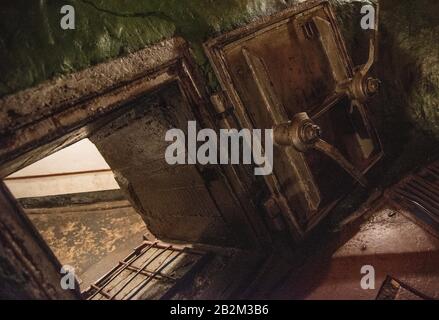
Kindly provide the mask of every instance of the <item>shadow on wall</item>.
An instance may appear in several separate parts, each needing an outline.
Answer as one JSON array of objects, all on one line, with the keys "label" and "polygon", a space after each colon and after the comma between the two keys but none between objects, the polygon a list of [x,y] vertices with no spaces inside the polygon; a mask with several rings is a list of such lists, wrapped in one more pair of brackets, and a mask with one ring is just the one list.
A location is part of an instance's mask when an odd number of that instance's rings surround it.
[{"label": "shadow on wall", "polygon": [[373,106],[382,139],[387,156],[384,165],[385,173],[381,181],[385,184],[390,184],[415,167],[422,166],[438,156],[439,150],[439,45],[436,38],[439,31],[439,3],[432,1],[400,1],[390,0],[382,1],[381,20],[380,55],[378,74],[383,83],[383,88],[377,103]]},{"label": "shadow on wall", "polygon": [[[380,38],[378,59],[376,72],[382,83],[381,92],[370,105],[384,148],[386,156],[380,171],[375,169],[375,181],[388,186],[414,168],[430,162],[439,154],[439,51],[439,45],[436,40],[439,29],[439,3],[427,0],[414,1],[406,0],[380,0]],[[361,19],[360,10],[365,1],[353,1],[348,5],[336,6],[337,16],[354,65],[364,64],[367,59],[368,49],[368,34],[359,28]]]}]

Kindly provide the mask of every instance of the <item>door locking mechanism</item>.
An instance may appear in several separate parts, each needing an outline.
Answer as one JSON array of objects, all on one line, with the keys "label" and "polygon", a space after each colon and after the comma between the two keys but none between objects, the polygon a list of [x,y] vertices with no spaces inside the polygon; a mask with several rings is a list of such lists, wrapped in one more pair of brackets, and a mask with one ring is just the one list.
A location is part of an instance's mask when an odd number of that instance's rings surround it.
[{"label": "door locking mechanism", "polygon": [[[329,61],[334,79],[337,83],[335,92],[345,94],[351,99],[350,114],[356,109],[363,115],[365,108],[365,103],[379,91],[380,81],[368,74],[375,61],[377,53],[378,18],[379,6],[376,11],[376,22],[373,33],[369,40],[369,53],[368,60],[364,65],[354,68],[354,74],[349,76],[338,52],[336,43],[330,23],[326,20],[319,17],[313,17],[312,21],[319,36],[322,47]],[[362,172],[346,159],[338,149],[321,138],[322,134],[321,128],[312,121],[305,111],[294,115],[289,122],[276,121],[273,127],[274,141],[278,146],[292,146],[297,151],[303,153],[311,149],[321,152],[335,161],[362,186],[367,186],[367,181]],[[254,75],[259,90],[269,110],[281,110],[280,104],[271,87],[267,82],[268,74],[264,69],[264,64],[261,59],[254,57],[244,47],[243,54]]]},{"label": "door locking mechanism", "polygon": [[[206,43],[205,48],[225,95],[234,107],[233,117],[223,117],[224,107],[217,108],[221,116],[222,125],[229,127],[272,129],[275,156],[272,175],[263,176],[271,196],[266,206],[274,218],[279,212],[295,237],[300,238],[320,222],[351,185],[347,175],[365,187],[367,183],[365,175],[384,154],[378,136],[369,116],[368,100],[379,91],[380,81],[374,78],[372,70],[377,54],[378,18],[378,8],[376,8],[375,28],[370,31],[370,45],[368,58],[358,66],[353,67],[329,0],[306,1],[263,20],[215,38]],[[341,167],[337,172],[330,172],[334,166]],[[214,104],[219,101],[212,99]]]},{"label": "door locking mechanism", "polygon": [[295,115],[290,122],[278,125],[273,128],[273,133],[274,143],[280,146],[292,146],[298,151],[303,153],[311,149],[319,151],[323,153],[335,161],[348,173],[363,186],[367,186],[367,181],[363,174],[350,162],[342,155],[338,149],[321,138],[322,131],[321,128],[312,121],[304,111]]}]

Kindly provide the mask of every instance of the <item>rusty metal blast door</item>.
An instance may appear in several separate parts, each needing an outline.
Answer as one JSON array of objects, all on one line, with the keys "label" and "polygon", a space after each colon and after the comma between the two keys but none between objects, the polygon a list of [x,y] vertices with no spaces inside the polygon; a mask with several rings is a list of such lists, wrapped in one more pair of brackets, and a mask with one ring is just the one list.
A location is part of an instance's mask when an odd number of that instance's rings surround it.
[{"label": "rusty metal blast door", "polygon": [[279,13],[210,40],[204,45],[223,90],[223,100],[230,104],[239,127],[246,128],[273,129],[275,146],[274,153],[274,173],[264,179],[272,195],[266,200],[268,210],[279,211],[294,237],[300,239],[323,218],[342,196],[351,189],[354,183],[367,185],[365,174],[383,155],[379,139],[370,121],[366,101],[378,91],[379,81],[370,76],[370,70],[375,61],[377,27],[370,31],[370,48],[368,61],[362,66],[353,67],[337,25],[329,2],[320,0],[301,3]]}]

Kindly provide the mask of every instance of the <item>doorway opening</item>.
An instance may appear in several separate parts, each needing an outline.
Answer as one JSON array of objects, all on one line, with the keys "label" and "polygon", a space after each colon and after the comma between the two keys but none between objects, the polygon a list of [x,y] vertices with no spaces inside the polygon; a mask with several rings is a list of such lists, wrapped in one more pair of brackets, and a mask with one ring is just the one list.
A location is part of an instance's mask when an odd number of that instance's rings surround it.
[{"label": "doorway opening", "polygon": [[45,241],[63,266],[70,266],[74,268],[75,275],[81,288],[86,288],[94,281],[102,276],[115,264],[129,254],[132,249],[140,244],[148,231],[142,219],[124,195],[114,177],[113,172],[94,144],[89,139],[85,138],[30,165],[23,168],[4,178],[5,183]]},{"label": "doorway opening", "polygon": [[[217,115],[210,105],[207,95],[191,60],[186,43],[180,39],[173,39],[129,55],[19,93],[0,102],[11,109],[19,104],[24,111],[19,116],[11,117],[19,113],[9,112],[5,121],[0,120],[0,131],[3,135],[0,151],[0,175],[15,196],[11,195],[3,183],[0,195],[5,207],[5,215],[0,218],[1,228],[11,236],[7,243],[8,248],[19,247],[15,256],[30,263],[15,263],[16,267],[36,279],[30,285],[33,296],[48,298],[79,298],[70,296],[59,286],[61,266],[65,263],[76,265],[68,246],[81,243],[85,246],[84,251],[101,250],[108,245],[107,252],[117,251],[119,242],[113,238],[100,247],[93,237],[111,235],[120,227],[123,239],[136,239],[135,235],[145,233],[143,238],[128,248],[127,254],[107,259],[105,255],[85,259],[88,265],[75,271],[81,281],[80,290],[92,289],[88,298],[122,299],[127,298],[158,298],[168,294],[187,281],[189,275],[204,255],[194,254],[192,248],[205,252],[214,249],[221,253],[227,252],[225,259],[238,259],[236,252],[268,243],[270,239],[264,217],[259,211],[259,206],[250,201],[250,190],[257,190],[255,181],[248,179],[245,171],[233,167],[205,166],[168,166],[165,160],[165,132],[172,128],[187,128],[187,120],[196,120],[201,128],[217,129]],[[97,228],[92,237],[77,235],[93,228],[70,220],[62,226],[51,226],[49,220],[59,216],[76,219],[80,216],[91,217],[89,222]],[[65,158],[70,149],[80,158],[68,161],[74,168],[58,170],[45,171],[35,166],[55,158],[57,166],[68,163]],[[78,168],[80,162],[85,159],[86,148],[94,149],[95,161],[91,167]],[[127,223],[116,214],[127,216],[127,210],[138,220]],[[100,216],[111,212],[115,215],[108,219]],[[52,242],[52,248],[58,259],[48,249]],[[113,289],[113,285],[121,285],[122,289]],[[222,258],[218,258],[217,263],[223,265]],[[229,254],[228,248],[238,249]],[[154,236],[161,240],[158,245]],[[160,289],[153,293],[150,288]]]}]

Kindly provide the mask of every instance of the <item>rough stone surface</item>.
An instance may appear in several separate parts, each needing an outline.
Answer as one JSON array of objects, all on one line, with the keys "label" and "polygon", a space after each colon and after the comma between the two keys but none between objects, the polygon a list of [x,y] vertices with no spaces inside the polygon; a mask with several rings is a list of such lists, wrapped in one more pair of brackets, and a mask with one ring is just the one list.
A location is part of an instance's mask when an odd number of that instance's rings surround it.
[{"label": "rough stone surface", "polygon": [[105,91],[124,83],[128,83],[143,76],[148,72],[180,57],[186,46],[185,41],[180,38],[173,38],[121,57],[71,74],[60,76],[43,82],[30,88],[22,90],[15,94],[6,96],[0,100],[0,133],[13,131],[18,127],[67,108],[72,102],[93,96],[97,93]]},{"label": "rough stone surface", "polygon": [[[7,1],[2,4],[3,8],[0,14],[0,53],[1,67],[0,96],[30,86],[53,76],[78,70],[116,56],[125,54],[170,37],[179,35],[192,42],[194,53],[202,65],[206,61],[202,54],[201,44],[208,36],[224,30],[229,30],[260,15],[270,13],[287,5],[283,0],[254,1],[240,0],[215,1],[209,0],[200,0],[182,1],[178,0],[122,1],[77,0],[69,1],[42,1],[30,3],[24,0],[16,1]],[[65,31],[60,28],[60,8],[67,3],[73,5],[76,12],[76,29]]]},{"label": "rough stone surface", "polygon": [[383,91],[375,106],[385,150],[388,155],[388,173],[385,177],[388,183],[393,183],[400,173],[406,172],[414,167],[430,162],[432,158],[437,157],[439,146],[439,62],[439,44],[437,40],[437,35],[439,31],[439,3],[435,1],[422,0],[418,1],[405,1],[386,0],[382,5],[379,74],[383,82]]}]

